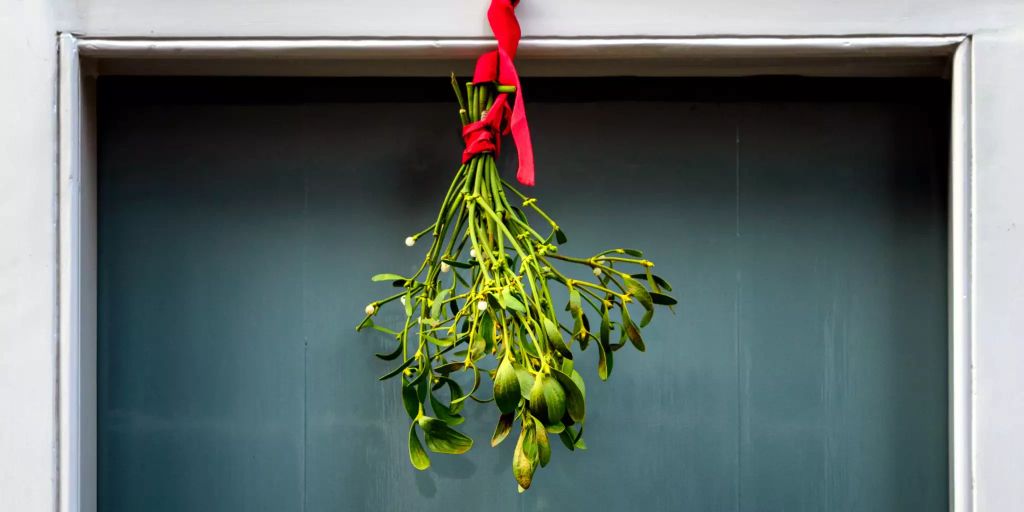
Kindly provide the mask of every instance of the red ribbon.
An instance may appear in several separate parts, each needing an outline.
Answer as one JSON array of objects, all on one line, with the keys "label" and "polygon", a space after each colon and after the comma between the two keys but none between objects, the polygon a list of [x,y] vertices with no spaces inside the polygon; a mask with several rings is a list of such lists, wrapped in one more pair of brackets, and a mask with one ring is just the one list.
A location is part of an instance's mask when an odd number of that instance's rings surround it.
[{"label": "red ribbon", "polygon": [[518,0],[492,0],[488,13],[488,19],[493,33],[498,42],[498,49],[484,54],[477,60],[473,83],[495,82],[502,85],[512,85],[516,87],[514,105],[509,108],[506,93],[499,94],[492,107],[481,120],[465,126],[463,132],[466,148],[463,154],[463,163],[468,162],[474,155],[485,152],[497,153],[500,149],[500,135],[511,132],[517,147],[519,162],[517,178],[521,184],[532,187],[535,183],[532,145],[526,117],[521,84],[513,62],[521,35],[520,27],[514,13]]}]

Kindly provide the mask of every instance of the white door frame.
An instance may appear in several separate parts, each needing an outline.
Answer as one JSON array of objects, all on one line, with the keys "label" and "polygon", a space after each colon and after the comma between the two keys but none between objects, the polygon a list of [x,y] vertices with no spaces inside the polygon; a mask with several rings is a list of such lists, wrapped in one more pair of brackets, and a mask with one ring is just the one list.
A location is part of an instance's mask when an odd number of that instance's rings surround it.
[{"label": "white door frame", "polygon": [[[58,499],[60,512],[93,512],[96,507],[96,170],[93,78],[107,66],[139,74],[232,73],[272,72],[288,63],[304,63],[285,72],[311,74],[354,74],[374,64],[373,73],[422,74],[436,67],[436,61],[464,60],[468,70],[475,56],[494,45],[489,39],[140,39],[94,38],[60,35],[58,112],[59,120],[58,277],[59,301],[58,342]],[[528,75],[531,64],[538,74],[556,68],[571,74],[599,74],[614,60],[635,74],[738,76],[751,73],[790,72],[813,75],[885,75],[920,72],[914,63],[947,59],[953,94],[950,105],[949,316],[949,468],[950,510],[957,512],[971,512],[975,506],[972,392],[974,388],[972,353],[974,272],[973,131],[971,37],[958,34],[884,37],[559,38],[523,39],[519,55]]]}]

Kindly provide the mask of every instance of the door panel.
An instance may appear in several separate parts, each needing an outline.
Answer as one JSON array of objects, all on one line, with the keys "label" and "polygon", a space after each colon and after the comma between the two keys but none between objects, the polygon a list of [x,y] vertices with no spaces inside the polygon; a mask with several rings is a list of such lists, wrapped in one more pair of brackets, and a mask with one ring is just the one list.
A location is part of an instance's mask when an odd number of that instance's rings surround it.
[{"label": "door panel", "polygon": [[[465,457],[434,455],[431,471],[417,472],[408,464],[405,415],[396,386],[375,380],[390,367],[371,356],[385,345],[381,335],[353,332],[366,303],[386,292],[369,275],[415,270],[424,248],[406,248],[401,241],[431,220],[461,155],[456,118],[445,79],[101,78],[100,82],[99,381],[99,510],[746,510],[940,510],[947,509],[946,82],[928,79],[533,79],[525,84],[539,171],[535,195],[569,234],[568,253],[586,255],[614,246],[644,248],[681,301],[674,314],[664,312],[648,327],[646,354],[620,350],[610,382],[597,380],[592,350],[578,363],[588,383],[587,451],[570,454],[556,442],[551,466],[539,472],[534,488],[518,497],[510,469],[511,443],[489,448],[494,406],[469,405],[466,430],[478,443]],[[506,154],[504,170],[511,174],[515,156]]]}]

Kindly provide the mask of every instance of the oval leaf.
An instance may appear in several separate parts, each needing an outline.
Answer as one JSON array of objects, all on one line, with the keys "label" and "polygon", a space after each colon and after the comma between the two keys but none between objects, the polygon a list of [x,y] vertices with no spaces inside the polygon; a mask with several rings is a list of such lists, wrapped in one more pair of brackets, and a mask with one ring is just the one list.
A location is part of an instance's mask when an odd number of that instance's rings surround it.
[{"label": "oval leaf", "polygon": [[606,381],[610,375],[612,368],[612,353],[606,342],[599,342],[595,344],[598,346],[599,361],[598,362],[598,376],[602,381]]},{"label": "oval leaf", "polygon": [[572,289],[569,294],[569,301],[568,306],[574,317],[578,318],[582,315],[581,296],[578,290]]},{"label": "oval leaf", "polygon": [[381,382],[397,375],[411,365],[417,359],[413,358],[408,358],[403,364],[384,375],[378,378]]},{"label": "oval leaf", "polygon": [[435,319],[439,318],[442,307],[445,299],[450,292],[449,288],[448,289],[441,290],[433,300],[431,306],[430,314],[430,318]]},{"label": "oval leaf", "polygon": [[511,430],[514,419],[514,414],[508,413],[500,416],[491,440],[491,446],[494,447],[498,446],[507,437]]},{"label": "oval leaf", "polygon": [[420,402],[418,398],[418,394],[415,387],[407,383],[403,383],[401,391],[403,405],[411,419],[415,419],[419,413]]},{"label": "oval leaf", "polygon": [[442,259],[443,262],[451,266],[456,268],[467,269],[472,268],[472,264],[466,263],[451,259]]},{"label": "oval leaf", "polygon": [[557,379],[546,375],[542,375],[536,379],[530,393],[530,412],[544,424],[549,425],[559,422],[566,411],[566,392]]},{"label": "oval leaf", "polygon": [[520,390],[523,398],[525,399],[529,399],[529,394],[534,384],[535,378],[530,372],[523,368],[517,366],[516,370],[516,374],[519,381]]},{"label": "oval leaf", "polygon": [[557,324],[549,318],[545,316],[541,318],[546,336],[547,339],[550,345],[564,357],[567,358],[572,359],[573,355],[565,343]]},{"label": "oval leaf", "polygon": [[565,407],[571,419],[578,423],[584,421],[585,417],[585,399],[582,391],[573,378],[557,370],[553,370],[552,374],[564,390],[565,398]]},{"label": "oval leaf", "polygon": [[447,375],[451,373],[465,368],[465,363],[460,361],[458,362],[453,362],[442,365],[435,368],[434,369],[435,372]]},{"label": "oval leaf", "polygon": [[567,242],[567,238],[563,231],[559,228],[555,228],[555,234],[556,240],[560,246]]},{"label": "oval leaf", "polygon": [[375,354],[375,356],[383,360],[388,360],[388,361],[396,359],[402,352],[403,347],[400,343],[393,352],[385,354],[383,353]]},{"label": "oval leaf", "polygon": [[552,425],[544,426],[545,430],[549,433],[555,434],[559,434],[564,431],[566,427],[564,423],[559,422]]},{"label": "oval leaf", "polygon": [[551,454],[551,450],[545,426],[537,420],[537,425],[535,431],[535,435],[537,440],[538,450],[538,460],[541,467],[546,467],[550,460]]},{"label": "oval leaf", "polygon": [[409,455],[411,464],[418,470],[424,470],[430,467],[430,463],[429,456],[423,448],[416,433],[415,428],[416,423],[414,421],[409,430]]},{"label": "oval leaf", "polygon": [[525,424],[522,429],[514,452],[512,464],[514,477],[522,490],[528,489],[530,487],[535,469],[534,459],[537,451],[534,428],[531,420],[529,429]]},{"label": "oval leaf", "polygon": [[622,316],[622,321],[624,332],[637,350],[641,352],[645,352],[645,345],[639,330],[635,324],[630,320],[628,308],[623,304],[621,308]]},{"label": "oval leaf", "polygon": [[464,453],[470,449],[473,443],[472,439],[453,429],[444,422],[436,418],[426,417],[419,418],[419,426],[424,432],[425,441],[428,449],[437,453],[454,454],[459,454]]},{"label": "oval leaf", "polygon": [[511,413],[515,411],[521,398],[521,393],[519,379],[516,371],[511,362],[509,357],[505,357],[499,365],[495,374],[493,389],[496,403],[500,410],[504,413]]},{"label": "oval leaf", "polygon": [[558,434],[560,439],[565,447],[571,451],[575,451],[574,441],[571,432],[571,430],[567,428]]},{"label": "oval leaf", "polygon": [[399,280],[406,281],[409,279],[403,276],[391,273],[383,273],[372,276],[371,280],[375,282],[386,281],[392,281]]},{"label": "oval leaf", "polygon": [[504,302],[507,309],[511,309],[517,311],[521,313],[526,313],[526,309],[522,302],[519,300],[506,288],[502,293]]}]

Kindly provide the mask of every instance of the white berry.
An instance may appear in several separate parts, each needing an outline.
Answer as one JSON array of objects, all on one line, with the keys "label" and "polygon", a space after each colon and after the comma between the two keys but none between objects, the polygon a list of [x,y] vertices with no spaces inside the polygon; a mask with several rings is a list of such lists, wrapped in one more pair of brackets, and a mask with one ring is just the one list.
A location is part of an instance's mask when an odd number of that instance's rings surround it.
[{"label": "white berry", "polygon": [[415,245],[416,241],[415,237],[410,236],[405,239],[405,244],[406,246],[411,247]]},{"label": "white berry", "polygon": [[594,267],[593,270],[593,274],[598,277],[599,277],[602,275],[602,271],[600,268],[596,267]]},{"label": "white berry", "polygon": [[401,296],[403,297],[400,297],[400,301],[402,305],[404,305],[406,304],[406,300],[405,296]]},{"label": "white berry", "polygon": [[373,304],[368,304],[364,310],[366,315],[371,315],[375,313],[376,309],[375,305]]},{"label": "white berry", "polygon": [[488,306],[486,301],[484,300],[480,300],[477,305],[478,309],[478,310],[482,311],[486,310]]},{"label": "white berry", "polygon": [[452,267],[448,264],[444,262],[442,262],[440,266],[440,269],[442,273],[446,273],[450,271]]},{"label": "white berry", "polygon": [[477,257],[477,253],[475,250],[475,248],[471,248],[470,255],[471,258],[475,258]]}]

